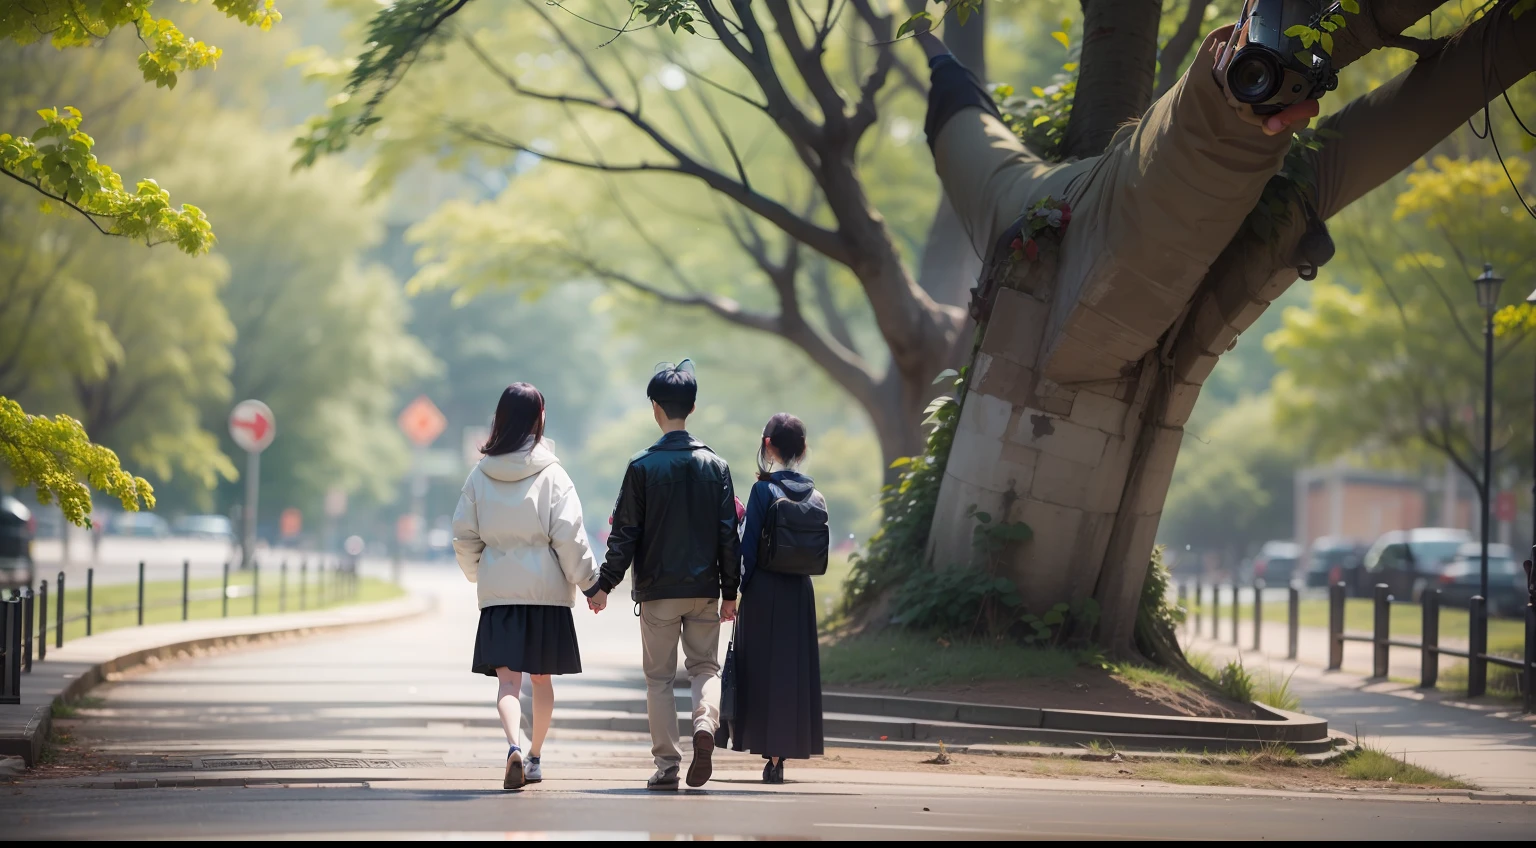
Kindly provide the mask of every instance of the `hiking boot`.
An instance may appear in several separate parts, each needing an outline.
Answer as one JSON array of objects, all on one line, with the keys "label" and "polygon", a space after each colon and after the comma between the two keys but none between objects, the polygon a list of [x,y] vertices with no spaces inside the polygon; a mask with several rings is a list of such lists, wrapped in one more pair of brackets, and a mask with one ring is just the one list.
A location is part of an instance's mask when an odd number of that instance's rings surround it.
[{"label": "hiking boot", "polygon": [[679,787],[679,769],[676,765],[665,770],[658,770],[652,777],[648,779],[646,788],[651,791],[677,791]]},{"label": "hiking boot", "polygon": [[715,745],[714,733],[700,730],[695,733],[693,739],[693,757],[687,777],[687,784],[691,787],[701,787],[708,781],[712,773],[712,755]]},{"label": "hiking boot", "polygon": [[509,751],[505,767],[503,787],[507,790],[514,790],[521,789],[527,782],[525,774],[524,763],[518,750],[514,749]]}]

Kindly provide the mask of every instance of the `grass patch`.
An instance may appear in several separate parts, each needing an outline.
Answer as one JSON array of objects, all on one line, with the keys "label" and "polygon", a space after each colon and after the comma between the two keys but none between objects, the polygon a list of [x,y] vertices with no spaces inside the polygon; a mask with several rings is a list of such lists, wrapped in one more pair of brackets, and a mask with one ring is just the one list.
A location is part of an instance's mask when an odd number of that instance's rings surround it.
[{"label": "grass patch", "polygon": [[[1519,700],[1521,694],[1518,670],[1496,665],[1490,663],[1487,667],[1487,696],[1510,700]],[[1442,669],[1437,679],[1436,688],[1441,691],[1464,694],[1467,690],[1469,668],[1467,662],[1459,661]],[[1489,654],[1519,659],[1524,657],[1524,639],[1494,642],[1490,637]]]},{"label": "grass patch", "polygon": [[51,706],[51,716],[56,719],[67,719],[76,717],[81,709],[97,709],[105,703],[104,699],[93,696],[85,695],[68,701],[56,700]]},{"label": "grass patch", "polygon": [[[389,581],[370,577],[359,578],[355,597],[341,592],[338,583],[328,576],[323,586],[313,570],[302,585],[296,570],[290,570],[286,580],[272,569],[264,569],[257,578],[250,572],[231,571],[227,604],[227,617],[322,609],[391,599],[404,595],[404,590]],[[92,633],[138,625],[138,585],[134,583],[94,586]],[[144,589],[144,624],[182,621],[182,585],[180,580],[146,582]],[[188,620],[225,617],[225,599],[220,597],[222,578],[200,578],[189,581]],[[71,585],[65,593],[65,618],[82,616],[86,608],[86,588]],[[65,642],[86,636],[86,623],[82,618],[65,624]],[[50,595],[49,625],[56,623],[57,595]]]},{"label": "grass patch", "polygon": [[[1422,613],[1419,605],[1394,603],[1390,608],[1390,633],[1394,638],[1415,639],[1422,634]],[[1369,598],[1347,598],[1345,606],[1345,629],[1349,632],[1370,634],[1374,626],[1374,601]],[[1442,603],[1440,614],[1440,634],[1442,639],[1466,639],[1470,631],[1470,617],[1467,610]],[[1328,602],[1326,598],[1301,599],[1298,614],[1300,627],[1326,628],[1328,624]],[[1523,640],[1523,618],[1489,618],[1489,643]],[[1284,601],[1264,603],[1264,621],[1283,623],[1287,621],[1288,606]],[[1228,597],[1224,596],[1220,614],[1221,633],[1228,634],[1232,612]],[[1201,635],[1209,633],[1211,609],[1210,603],[1203,603],[1199,609]],[[1252,605],[1250,601],[1240,604],[1239,616],[1245,627],[1252,626]]]},{"label": "grass patch", "polygon": [[[1191,650],[1186,653],[1186,659],[1195,670],[1211,680],[1224,694],[1237,700],[1260,702],[1276,708],[1291,711],[1299,711],[1302,705],[1300,698],[1290,688],[1291,675],[1282,677],[1267,668],[1255,673],[1248,673],[1239,659],[1219,668],[1212,657],[1204,652]],[[1235,693],[1238,684],[1246,685],[1246,697],[1239,698]],[[1227,685],[1222,684],[1223,677],[1228,678]],[[1229,691],[1227,686],[1233,687],[1233,691]]]},{"label": "grass patch", "polygon": [[1387,783],[1401,785],[1451,789],[1464,789],[1473,788],[1467,783],[1422,767],[1407,763],[1379,749],[1368,746],[1361,746],[1346,755],[1334,764],[1343,777],[1354,780]]},{"label": "grass patch", "polygon": [[1004,643],[945,642],[931,635],[891,630],[885,632],[844,639],[823,647],[821,654],[822,679],[826,684],[897,683],[914,688],[983,681],[1065,677],[1095,654],[1062,649],[1034,648]]},{"label": "grass patch", "polygon": [[1196,685],[1166,670],[1148,666],[1129,664],[1120,664],[1113,667],[1113,673],[1133,688],[1142,689],[1162,689],[1177,692],[1193,692],[1197,690]]}]

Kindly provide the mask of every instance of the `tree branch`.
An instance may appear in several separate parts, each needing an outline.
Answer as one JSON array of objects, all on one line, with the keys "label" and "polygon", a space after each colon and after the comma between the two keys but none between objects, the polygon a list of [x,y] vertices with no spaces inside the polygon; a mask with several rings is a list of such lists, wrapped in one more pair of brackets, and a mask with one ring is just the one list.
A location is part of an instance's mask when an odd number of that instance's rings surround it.
[{"label": "tree branch", "polygon": [[70,201],[66,197],[54,194],[44,189],[38,184],[32,182],[4,168],[0,168],[0,173],[30,188],[48,198],[60,203],[77,212],[93,225],[102,235],[125,237],[127,235],[106,229],[96,220],[96,214]]},{"label": "tree branch", "polygon": [[643,163],[636,165],[618,165],[573,159],[533,149],[522,143],[501,135],[488,127],[474,127],[462,122],[450,121],[450,125],[465,136],[487,144],[531,153],[553,162],[609,172],[633,172],[644,171],[679,174],[696,178],[717,192],[745,207],[811,248],[836,261],[848,264],[852,260],[837,234],[795,214],[782,204],[758,192],[697,160],[651,123],[610,97],[602,100],[587,97],[543,92],[527,88],[483,51],[471,36],[464,39],[474,54],[516,94],[537,101],[588,108],[620,116],[650,139],[675,160],[674,164],[666,165]]},{"label": "tree branch", "polygon": [[1155,98],[1168,91],[1179,78],[1182,65],[1190,51],[1199,40],[1202,33],[1205,13],[1210,4],[1210,0],[1190,0],[1185,15],[1160,52],[1158,58],[1159,70]]}]

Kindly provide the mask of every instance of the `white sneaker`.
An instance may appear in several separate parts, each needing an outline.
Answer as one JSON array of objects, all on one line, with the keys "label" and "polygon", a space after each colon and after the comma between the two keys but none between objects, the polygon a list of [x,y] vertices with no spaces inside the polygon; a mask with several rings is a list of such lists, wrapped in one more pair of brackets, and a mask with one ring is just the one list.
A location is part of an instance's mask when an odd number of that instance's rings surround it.
[{"label": "white sneaker", "polygon": [[524,769],[524,775],[527,783],[534,783],[542,781],[542,776],[540,759],[536,757],[529,757],[525,760]]}]

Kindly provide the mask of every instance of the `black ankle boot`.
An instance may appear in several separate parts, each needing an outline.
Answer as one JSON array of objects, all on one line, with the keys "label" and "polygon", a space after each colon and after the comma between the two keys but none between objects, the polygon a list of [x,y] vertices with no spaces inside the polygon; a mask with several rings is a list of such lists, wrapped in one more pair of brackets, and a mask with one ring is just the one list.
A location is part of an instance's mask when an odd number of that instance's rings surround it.
[{"label": "black ankle boot", "polygon": [[774,781],[775,769],[771,760],[765,760],[765,764],[762,779],[765,784],[772,784]]}]

